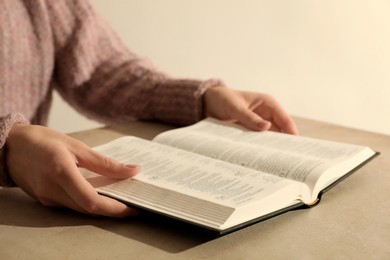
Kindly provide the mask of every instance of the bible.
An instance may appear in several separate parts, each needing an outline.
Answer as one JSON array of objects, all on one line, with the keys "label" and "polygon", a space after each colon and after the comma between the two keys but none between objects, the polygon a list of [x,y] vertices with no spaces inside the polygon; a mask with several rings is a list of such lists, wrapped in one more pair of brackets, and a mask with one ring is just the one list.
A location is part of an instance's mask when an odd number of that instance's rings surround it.
[{"label": "bible", "polygon": [[82,173],[99,193],[122,201],[130,205],[194,224],[222,235],[288,211],[303,207],[311,207],[320,201],[322,194],[338,183],[378,154],[368,147],[267,131],[259,132],[250,131],[238,125],[208,118],[193,125],[167,131],[156,136],[152,141],[130,136],[126,136],[94,148],[107,156],[126,164],[137,164],[141,166],[140,173],[132,178],[121,180],[115,180],[86,171]]}]

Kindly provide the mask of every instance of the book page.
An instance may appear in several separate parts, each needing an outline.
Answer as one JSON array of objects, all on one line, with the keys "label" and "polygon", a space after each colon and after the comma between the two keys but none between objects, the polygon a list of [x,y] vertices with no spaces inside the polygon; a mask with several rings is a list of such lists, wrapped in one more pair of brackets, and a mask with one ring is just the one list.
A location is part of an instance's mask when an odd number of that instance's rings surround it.
[{"label": "book page", "polygon": [[364,150],[364,147],[334,142],[284,134],[267,131],[263,132],[258,132],[250,131],[239,126],[220,122],[213,119],[209,119],[198,122],[194,125],[165,132],[157,136],[154,141],[168,145],[208,156],[209,157],[225,161],[278,176],[305,183],[313,190],[316,183],[325,170],[337,165],[343,161],[353,158]]},{"label": "book page", "polygon": [[[281,196],[281,202],[273,201],[272,207],[276,207],[278,203],[284,207],[298,202],[300,195],[305,188],[299,183],[283,179],[275,176],[210,158],[135,137],[124,137],[95,149],[110,157],[127,164],[135,163],[141,165],[141,172],[133,178],[113,183],[109,178],[106,183],[94,182],[99,192],[115,196],[120,199],[170,214],[190,218],[194,221],[208,221],[207,225],[222,225],[236,208],[242,207],[263,199],[268,199],[274,192],[286,191],[285,196]],[[85,176],[92,180],[94,176]]]}]

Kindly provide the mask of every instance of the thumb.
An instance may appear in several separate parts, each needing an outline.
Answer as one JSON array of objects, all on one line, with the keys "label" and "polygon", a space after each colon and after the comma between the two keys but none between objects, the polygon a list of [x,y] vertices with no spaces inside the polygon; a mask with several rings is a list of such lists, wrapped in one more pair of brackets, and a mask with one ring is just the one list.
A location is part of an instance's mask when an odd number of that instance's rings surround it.
[{"label": "thumb", "polygon": [[91,149],[90,148],[87,152],[81,155],[77,156],[78,162],[78,166],[83,167],[96,173],[112,178],[120,179],[127,178],[131,177],[136,175],[139,171],[140,165],[126,165],[117,161],[98,152]]}]

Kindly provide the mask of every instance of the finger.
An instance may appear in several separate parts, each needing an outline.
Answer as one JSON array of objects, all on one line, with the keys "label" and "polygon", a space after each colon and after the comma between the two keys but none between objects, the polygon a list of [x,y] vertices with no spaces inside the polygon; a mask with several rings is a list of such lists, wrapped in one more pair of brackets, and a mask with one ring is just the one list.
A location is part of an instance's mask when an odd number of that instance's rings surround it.
[{"label": "finger", "polygon": [[[272,96],[268,96],[263,97],[264,101],[264,104],[267,108],[270,113],[269,114],[266,118],[272,122],[272,126],[270,130],[275,131],[292,134],[298,134],[298,131],[294,121],[292,119],[289,115],[278,102],[279,101],[275,100]],[[259,112],[255,110],[255,113],[261,113],[261,109],[265,109],[260,107],[258,108]]]},{"label": "finger", "polygon": [[63,173],[58,180],[58,185],[62,188],[69,198],[66,202],[62,201],[63,204],[75,210],[92,215],[98,215],[114,217],[123,217],[136,215],[137,211],[114,199],[105,196],[99,195],[90,183],[82,176],[74,162],[72,166],[71,157],[66,164],[69,167],[65,167]]},{"label": "finger", "polygon": [[[139,210],[129,207],[124,204],[118,206],[123,207],[117,209],[114,211],[111,210],[106,212],[93,210],[89,210],[82,207],[79,204],[66,194],[60,200],[56,201],[48,200],[40,201],[44,206],[60,208],[68,208],[78,212],[92,216],[104,216],[120,218],[136,216],[140,214]],[[98,195],[100,200],[110,200],[105,203],[114,204],[118,204],[116,203],[122,204],[122,203],[113,199],[106,197],[102,195]],[[113,206],[109,206],[110,208]]]},{"label": "finger", "polygon": [[290,134],[297,135],[299,134],[297,127],[292,119],[285,119],[278,122],[277,123],[282,132]]},{"label": "finger", "polygon": [[88,182],[84,185],[80,185],[82,188],[82,190],[77,188],[77,187],[73,189],[68,186],[66,191],[69,198],[65,205],[70,208],[82,213],[88,214],[94,216],[104,216],[121,218],[125,217],[134,216],[138,215],[138,210],[129,207],[123,203],[119,201],[109,197],[102,195],[98,194],[92,186],[91,187]]},{"label": "finger", "polygon": [[296,125],[294,121],[292,119],[283,109],[279,108],[274,110],[274,114],[273,117],[274,123],[280,130],[280,132],[297,135],[298,134],[298,130]]},{"label": "finger", "polygon": [[48,195],[44,198],[40,197],[36,199],[43,205],[47,207],[62,208],[68,208],[81,213],[87,214],[87,212],[80,207],[75,201],[71,199],[65,191],[60,187],[57,188],[55,194],[46,194]]},{"label": "finger", "polygon": [[100,153],[89,148],[85,148],[82,152],[78,152],[76,156],[78,163],[78,167],[83,167],[87,169],[105,176],[112,178],[117,178],[119,179],[128,178],[136,175],[139,171],[140,165],[126,165],[119,162]]},{"label": "finger", "polygon": [[256,131],[265,131],[270,129],[272,124],[268,121],[264,119],[254,112],[250,110],[245,108],[246,109],[237,110],[236,115],[232,115],[237,119],[240,124],[249,129]]},{"label": "finger", "polygon": [[269,131],[278,132],[283,132],[276,124],[272,124],[271,129],[270,127]]}]

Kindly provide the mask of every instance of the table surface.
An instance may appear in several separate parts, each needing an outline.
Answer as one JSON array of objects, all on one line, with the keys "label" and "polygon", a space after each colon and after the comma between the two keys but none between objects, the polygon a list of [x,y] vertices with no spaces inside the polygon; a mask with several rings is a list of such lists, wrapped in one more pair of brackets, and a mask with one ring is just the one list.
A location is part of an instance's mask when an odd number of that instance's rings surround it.
[{"label": "table surface", "polygon": [[[0,188],[0,259],[134,259],[230,259],[284,259],[289,257],[295,259],[390,259],[390,136],[367,132],[301,118],[296,118],[301,135],[358,144],[368,145],[375,150],[381,152],[379,156],[325,194],[320,204],[314,208],[289,212],[256,224],[225,236],[216,238],[176,222],[153,216],[125,219],[95,218],[65,209],[55,209],[43,207],[17,188]],[[174,128],[168,125],[140,122],[135,122],[124,125],[112,126],[70,134],[90,145],[94,146],[124,135],[133,135],[148,139],[165,130]]]}]

